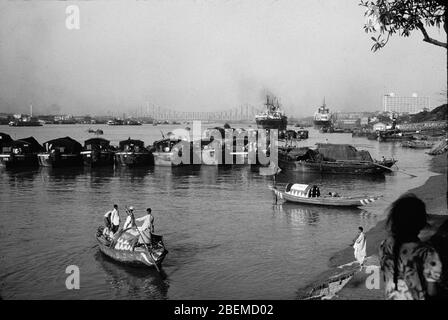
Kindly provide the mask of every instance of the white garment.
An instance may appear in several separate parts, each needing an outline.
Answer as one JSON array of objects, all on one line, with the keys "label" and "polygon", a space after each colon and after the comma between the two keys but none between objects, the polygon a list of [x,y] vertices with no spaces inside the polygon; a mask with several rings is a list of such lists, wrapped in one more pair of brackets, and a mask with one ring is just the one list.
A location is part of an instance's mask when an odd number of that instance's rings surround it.
[{"label": "white garment", "polygon": [[361,264],[363,263],[366,256],[366,241],[365,236],[363,232],[361,232],[355,242],[353,246],[354,250],[354,255],[356,260]]},{"label": "white garment", "polygon": [[125,230],[131,227],[132,227],[132,219],[130,215],[128,215],[123,226],[123,230]]},{"label": "white garment", "polygon": [[136,219],[136,221],[143,221],[143,223],[141,227],[139,227],[140,232],[141,231],[148,230],[151,232],[153,232],[153,223],[154,219],[152,215],[150,214],[148,214],[143,217]]},{"label": "white garment", "polygon": [[120,222],[119,212],[115,208],[111,211],[109,211],[103,216],[108,217],[109,217],[112,224],[116,226],[119,226]]}]

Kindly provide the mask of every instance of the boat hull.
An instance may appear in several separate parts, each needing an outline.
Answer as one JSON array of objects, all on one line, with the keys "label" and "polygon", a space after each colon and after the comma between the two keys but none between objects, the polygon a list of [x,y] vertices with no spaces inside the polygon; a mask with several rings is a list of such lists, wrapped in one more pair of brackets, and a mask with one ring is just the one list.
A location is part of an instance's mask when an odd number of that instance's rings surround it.
[{"label": "boat hull", "polygon": [[84,151],[82,152],[81,152],[83,159],[84,166],[91,167],[113,166],[114,164],[114,160],[115,156],[114,152],[100,152]]},{"label": "boat hull", "polygon": [[23,121],[19,122],[15,122],[9,123],[9,126],[14,127],[39,127],[43,125],[39,122]]},{"label": "boat hull", "polygon": [[37,155],[35,154],[13,155],[15,154],[0,154],[0,166],[2,166],[7,168],[28,167],[35,167],[39,166],[39,163]]},{"label": "boat hull", "polygon": [[375,165],[370,163],[354,162],[337,161],[333,162],[327,161],[316,162],[304,161],[289,161],[279,158],[279,167],[284,170],[288,171],[307,172],[317,173],[336,174],[347,174],[356,175],[373,174],[371,175],[383,174],[389,170]]},{"label": "boat hull", "polygon": [[172,152],[155,152],[153,153],[154,161],[154,165],[156,166],[160,166],[167,167],[176,166],[173,162],[174,153]]},{"label": "boat hull", "polygon": [[145,250],[136,250],[132,251],[128,250],[118,250],[110,247],[109,242],[102,237],[96,236],[99,246],[100,251],[105,255],[114,260],[121,263],[134,266],[145,267],[155,267],[155,263],[159,267],[160,267],[166,255],[167,254],[162,254],[160,257],[155,257],[150,253]]},{"label": "boat hull", "polygon": [[313,122],[315,127],[317,128],[330,127],[331,125],[331,120],[314,120]]},{"label": "boat hull", "polygon": [[282,131],[286,130],[287,124],[287,118],[288,117],[284,116],[280,119],[266,119],[260,118],[256,119],[257,128],[262,129],[276,129],[280,131]]},{"label": "boat hull", "polygon": [[83,162],[81,154],[61,154],[57,155],[48,153],[42,153],[38,155],[39,165],[46,167],[63,167],[82,166]]},{"label": "boat hull", "polygon": [[379,198],[377,197],[366,197],[368,198],[361,197],[357,198],[337,197],[302,197],[287,193],[274,188],[272,188],[273,192],[278,198],[288,202],[300,203],[305,204],[324,206],[349,207],[357,207],[366,205],[373,202]]},{"label": "boat hull", "polygon": [[115,160],[117,164],[117,165],[122,166],[134,167],[141,166],[149,166],[154,164],[154,159],[153,155],[149,152],[118,152],[116,153],[115,154]]}]

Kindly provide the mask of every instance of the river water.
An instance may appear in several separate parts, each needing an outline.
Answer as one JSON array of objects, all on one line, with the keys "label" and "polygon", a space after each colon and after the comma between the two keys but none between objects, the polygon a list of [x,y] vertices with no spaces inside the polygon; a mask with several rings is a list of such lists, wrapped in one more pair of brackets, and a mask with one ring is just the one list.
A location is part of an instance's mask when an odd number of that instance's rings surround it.
[{"label": "river water", "polygon": [[[296,182],[320,184],[322,192],[335,191],[345,195],[384,195],[382,199],[361,209],[333,209],[292,204],[274,205],[270,189],[271,179],[245,166],[222,168],[208,166],[170,168],[60,169],[42,168],[26,171],[11,171],[0,168],[0,294],[3,299],[294,299],[298,289],[327,268],[329,256],[347,246],[356,234],[359,225],[367,230],[383,219],[386,207],[402,193],[409,189],[423,184],[432,173],[428,172],[429,157],[424,150],[402,149],[398,143],[381,143],[363,138],[352,138],[350,134],[323,134],[310,128],[310,138],[299,144],[312,146],[317,142],[351,143],[359,149],[368,150],[375,159],[384,156],[398,159],[397,167],[418,176],[413,178],[401,173],[388,174],[383,178],[379,178],[280,173],[278,183]],[[161,277],[156,271],[123,266],[100,254],[95,238],[96,228],[102,223],[104,214],[115,202],[121,207],[132,205],[136,208],[136,216],[143,216],[145,208],[152,207],[157,234],[162,234],[169,253],[163,264],[165,276]],[[17,139],[32,135],[41,143],[57,137],[69,136],[81,142],[91,137],[85,125],[46,125],[36,128],[0,126],[0,130]],[[144,125],[136,127],[97,125],[105,131],[103,136],[114,144],[129,137],[144,140],[148,145],[161,137],[160,130],[167,132],[177,127]],[[66,290],[66,267],[74,264],[80,268],[80,290]],[[123,209],[120,214],[124,222],[125,214]]]}]

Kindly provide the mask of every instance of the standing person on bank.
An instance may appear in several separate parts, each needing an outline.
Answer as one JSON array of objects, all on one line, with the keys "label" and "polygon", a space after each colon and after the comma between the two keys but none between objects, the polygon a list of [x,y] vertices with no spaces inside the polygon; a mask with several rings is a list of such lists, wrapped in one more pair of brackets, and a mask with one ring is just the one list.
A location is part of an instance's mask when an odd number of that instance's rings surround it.
[{"label": "standing person on bank", "polygon": [[358,234],[356,238],[354,240],[352,245],[354,249],[354,255],[357,262],[361,265],[363,265],[365,257],[366,257],[366,239],[365,235],[363,231],[363,227],[360,226],[358,229]]}]

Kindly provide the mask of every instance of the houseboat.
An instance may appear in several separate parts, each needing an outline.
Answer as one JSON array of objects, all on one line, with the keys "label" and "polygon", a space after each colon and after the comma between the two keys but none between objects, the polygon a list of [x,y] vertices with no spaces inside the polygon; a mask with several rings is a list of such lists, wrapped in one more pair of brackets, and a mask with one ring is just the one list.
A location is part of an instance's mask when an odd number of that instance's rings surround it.
[{"label": "houseboat", "polygon": [[79,142],[69,137],[63,137],[61,138],[55,139],[48,141],[43,144],[44,152],[38,153],[39,165],[47,167],[63,167],[78,166],[82,166],[83,162],[82,155],[81,157],[82,146]]},{"label": "houseboat", "polygon": [[38,153],[43,151],[43,147],[38,143],[34,137],[29,137],[18,140],[11,140],[10,142],[3,144],[0,150],[0,165],[1,165],[7,168],[26,167],[34,167],[39,165],[38,157]]},{"label": "houseboat", "polygon": [[81,152],[83,159],[84,165],[88,167],[113,166],[115,157],[115,149],[110,145],[110,141],[103,138],[92,138],[85,141],[83,149]]},{"label": "houseboat", "polygon": [[126,140],[120,141],[118,150],[115,154],[115,161],[117,165],[122,166],[127,166],[132,167],[137,166],[154,165],[154,159],[152,153],[146,148],[143,141],[129,138]]},{"label": "houseboat", "polygon": [[[177,166],[184,165],[193,164],[194,155],[193,148],[193,143],[179,139],[179,138],[173,136],[171,137],[162,139],[154,142],[152,147],[150,150],[154,158],[154,166]],[[183,156],[187,160],[183,161]]]},{"label": "houseboat", "polygon": [[9,135],[5,133],[1,133],[0,131],[0,147],[2,147],[2,146],[7,144],[13,141],[13,140],[10,135]]},{"label": "houseboat", "polygon": [[316,149],[312,149],[308,147],[283,147],[279,148],[278,157],[279,167],[284,170],[307,172],[327,173],[334,174],[356,174],[360,175],[367,174],[383,174],[386,172],[391,171],[390,167],[395,164],[396,160],[386,159],[379,161],[373,159],[368,151],[358,150],[352,146],[347,144],[340,144],[318,143]]}]

